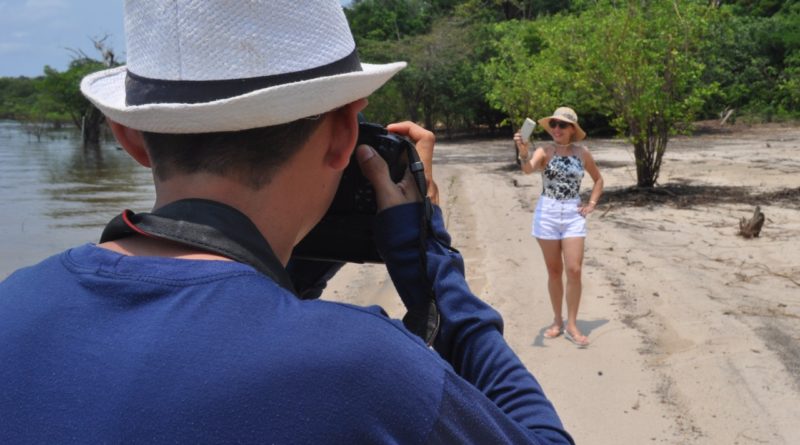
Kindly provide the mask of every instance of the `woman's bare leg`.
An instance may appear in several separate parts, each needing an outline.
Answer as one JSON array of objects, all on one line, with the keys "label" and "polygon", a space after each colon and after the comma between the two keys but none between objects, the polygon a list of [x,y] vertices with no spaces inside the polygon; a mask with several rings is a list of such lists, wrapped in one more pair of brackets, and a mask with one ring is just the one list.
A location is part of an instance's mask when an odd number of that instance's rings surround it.
[{"label": "woman's bare leg", "polygon": [[561,240],[537,239],[543,254],[548,274],[548,291],[554,316],[553,323],[544,334],[548,337],[555,337],[559,335],[563,326],[562,309],[564,296],[562,250]]},{"label": "woman's bare leg", "polygon": [[578,311],[580,304],[582,289],[582,265],[584,254],[584,243],[585,239],[582,237],[574,237],[562,240],[562,248],[567,279],[566,291],[567,313],[568,311],[566,329],[579,344],[588,344],[588,338],[581,333],[576,324]]}]

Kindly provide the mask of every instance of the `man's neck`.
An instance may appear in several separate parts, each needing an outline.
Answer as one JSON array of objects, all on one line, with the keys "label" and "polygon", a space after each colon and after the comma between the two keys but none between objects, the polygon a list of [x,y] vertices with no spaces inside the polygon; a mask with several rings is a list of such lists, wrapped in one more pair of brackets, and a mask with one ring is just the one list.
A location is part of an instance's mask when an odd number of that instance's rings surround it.
[{"label": "man's neck", "polygon": [[199,250],[193,247],[165,240],[149,238],[137,235],[103,243],[97,246],[128,256],[146,256],[165,257],[192,260],[215,260],[232,261],[229,258],[216,254]]},{"label": "man's neck", "polygon": [[[271,175],[267,184],[256,190],[233,177],[207,173],[179,174],[162,181],[155,177],[156,199],[154,210],[176,201],[193,198],[211,200],[233,207],[247,216],[266,240],[278,260],[285,266],[288,262],[294,247],[313,227],[322,217],[333,198],[343,170],[352,151],[355,135],[341,143],[341,131],[335,131],[332,121],[327,117],[303,146]],[[181,254],[172,249],[160,249],[159,252],[168,252],[172,255]],[[348,146],[351,150],[335,150],[334,146]],[[357,107],[351,110],[354,125]],[[206,254],[201,251],[193,251],[189,254]],[[138,244],[141,240],[133,240]]]},{"label": "man's neck", "polygon": [[[297,205],[291,205],[286,198],[286,194],[278,184],[272,184],[259,190],[255,190],[240,183],[220,176],[207,174],[187,175],[156,183],[156,200],[153,211],[176,201],[192,198],[205,199],[228,205],[238,210],[248,217],[266,240],[281,263],[285,265],[288,261],[301,228],[305,224],[299,216]],[[136,236],[100,245],[103,247],[127,255],[159,256],[190,259],[206,259],[213,260],[226,259],[222,256],[168,241]]]}]

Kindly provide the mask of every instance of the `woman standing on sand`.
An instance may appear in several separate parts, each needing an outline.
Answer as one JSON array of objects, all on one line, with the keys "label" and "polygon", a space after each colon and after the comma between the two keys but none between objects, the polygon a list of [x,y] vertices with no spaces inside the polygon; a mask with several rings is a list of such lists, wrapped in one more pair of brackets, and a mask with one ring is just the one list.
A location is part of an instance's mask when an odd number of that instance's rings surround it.
[{"label": "woman standing on sand", "polygon": [[[527,174],[542,170],[543,191],[538,201],[534,215],[532,235],[536,237],[542,251],[548,272],[548,289],[554,314],[554,322],[544,333],[545,338],[556,338],[563,331],[566,339],[581,347],[588,346],[590,340],[579,331],[576,322],[582,289],[581,274],[586,233],[586,216],[594,210],[603,190],[603,179],[597,166],[587,147],[574,143],[584,139],[586,135],[579,125],[576,113],[569,107],[559,107],[551,116],[541,119],[537,122],[551,135],[553,141],[537,147],[531,157],[529,141],[523,139],[519,132],[514,135],[522,171]],[[595,181],[588,203],[583,204],[578,192],[585,172]],[[566,327],[562,316],[562,307],[565,296],[567,304],[567,314]],[[566,293],[563,282],[564,270],[566,273]]]}]

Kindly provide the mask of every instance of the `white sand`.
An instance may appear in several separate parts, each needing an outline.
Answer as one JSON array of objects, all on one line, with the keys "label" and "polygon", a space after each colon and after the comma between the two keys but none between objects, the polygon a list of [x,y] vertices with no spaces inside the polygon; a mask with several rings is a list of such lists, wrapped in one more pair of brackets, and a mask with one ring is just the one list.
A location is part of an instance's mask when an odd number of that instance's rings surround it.
[{"label": "white sand", "polygon": [[[525,176],[512,168],[513,150],[510,139],[437,144],[434,175],[441,189],[442,207],[454,244],[464,255],[470,288],[502,313],[506,323],[505,337],[543,386],[569,430],[579,444],[800,444],[800,202],[761,203],[767,219],[759,238],[749,240],[737,236],[739,218],[752,216],[754,204],[724,200],[683,208],[670,204],[633,207],[614,200],[613,192],[636,184],[632,148],[619,140],[592,140],[586,141],[599,164],[609,193],[589,220],[579,325],[592,341],[590,348],[580,350],[563,338],[545,339],[542,334],[553,317],[546,291],[546,272],[538,245],[529,235],[532,211],[541,186],[539,174]],[[669,144],[659,180],[660,184],[687,183],[694,186],[746,186],[753,194],[800,187],[800,128],[773,126],[740,129],[732,133],[674,138]],[[397,318],[404,310],[382,265],[347,265],[329,285],[325,298],[382,306]],[[588,174],[582,190],[587,191],[592,186]]]}]

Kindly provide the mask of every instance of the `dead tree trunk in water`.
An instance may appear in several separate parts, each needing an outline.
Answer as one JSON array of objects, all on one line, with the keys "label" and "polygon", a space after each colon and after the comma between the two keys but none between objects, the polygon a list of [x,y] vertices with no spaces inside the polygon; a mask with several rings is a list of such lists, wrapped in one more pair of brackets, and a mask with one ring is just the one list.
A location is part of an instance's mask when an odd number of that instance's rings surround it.
[{"label": "dead tree trunk in water", "polygon": [[[81,133],[82,131],[82,140],[84,148],[88,148],[99,147],[102,128],[104,121],[104,116],[91,102],[82,117]],[[105,66],[110,68],[118,65],[115,58],[115,54],[111,48],[107,47],[105,42],[109,36],[106,35],[101,38],[93,38],[92,41],[94,46],[102,56],[102,61]],[[91,59],[81,52],[77,53],[87,59]]]},{"label": "dead tree trunk in water", "polygon": [[83,146],[86,147],[92,147],[99,146],[102,127],[104,117],[100,110],[92,105],[91,104],[83,118],[82,132]]},{"label": "dead tree trunk in water", "polygon": [[759,237],[760,232],[765,220],[765,215],[760,210],[760,206],[756,206],[753,216],[749,221],[743,217],[740,221],[739,226],[740,228],[739,235],[748,238]]}]

